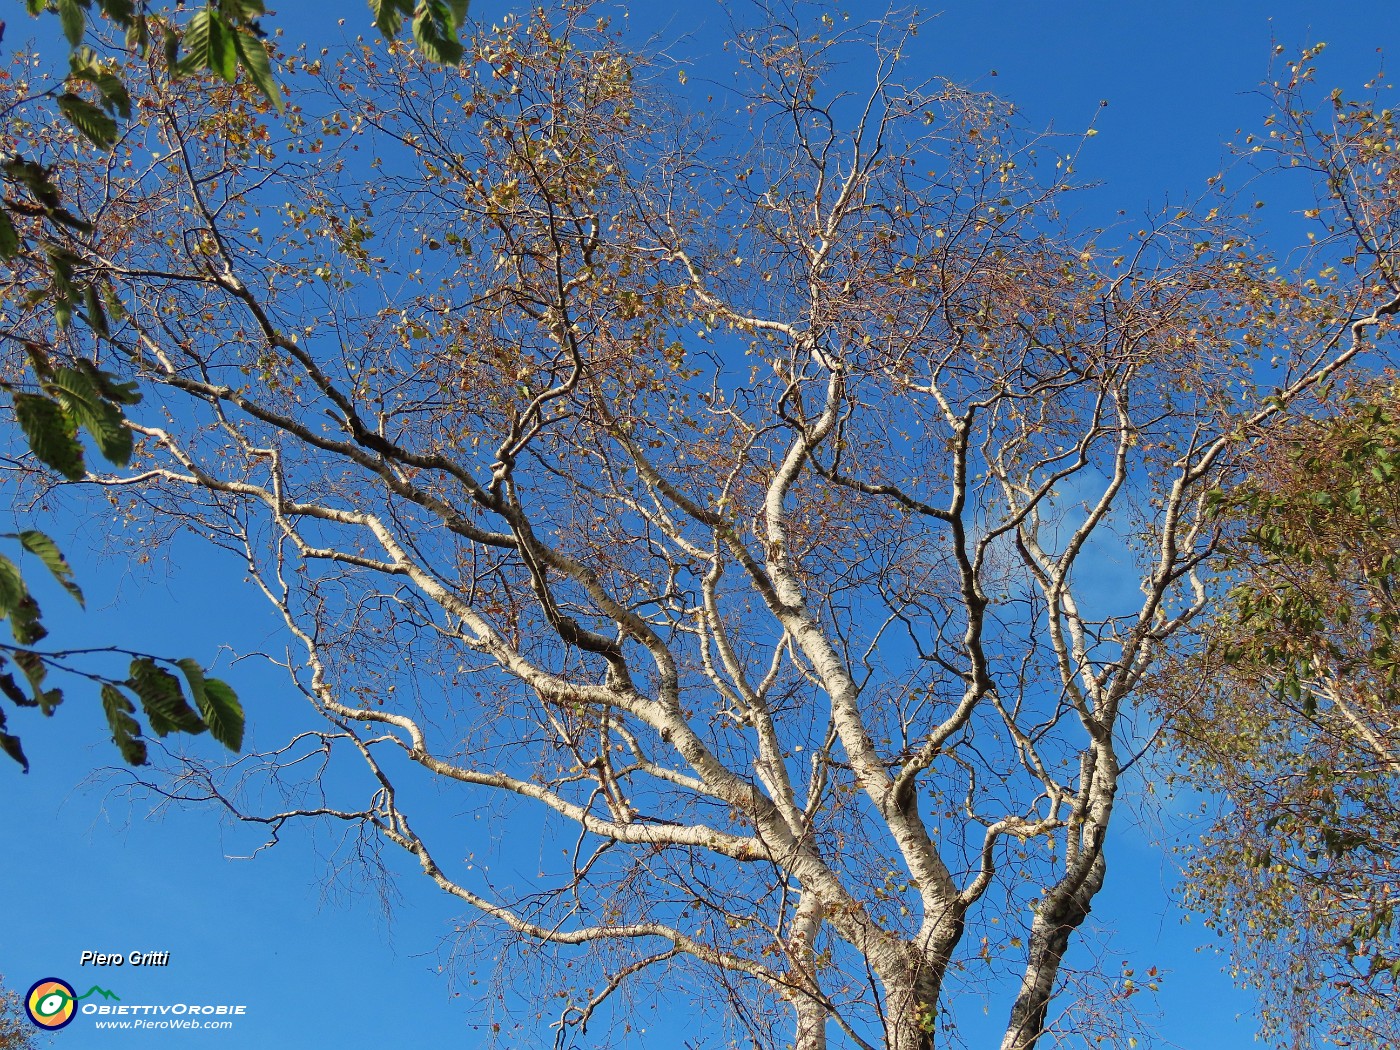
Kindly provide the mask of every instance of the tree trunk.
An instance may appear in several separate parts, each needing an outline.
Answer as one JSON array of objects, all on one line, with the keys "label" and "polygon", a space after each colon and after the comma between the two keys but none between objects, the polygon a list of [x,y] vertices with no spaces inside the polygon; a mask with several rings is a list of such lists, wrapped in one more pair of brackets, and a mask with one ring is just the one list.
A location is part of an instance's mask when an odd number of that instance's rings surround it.
[{"label": "tree trunk", "polygon": [[794,1050],[827,1050],[827,1030],[828,1012],[825,1006],[806,995],[798,994],[790,998],[796,1017]]},{"label": "tree trunk", "polygon": [[1094,859],[1087,875],[1079,885],[1059,893],[1049,894],[1039,907],[1032,924],[1027,964],[1020,991],[1013,1005],[1007,1030],[1001,1050],[1033,1050],[1044,1031],[1046,1016],[1060,966],[1072,935],[1088,915],[1093,898],[1103,884],[1106,867],[1101,851]]},{"label": "tree trunk", "polygon": [[925,926],[918,938],[923,950],[910,946],[896,968],[875,967],[885,991],[884,1013],[887,1050],[934,1050],[937,1016],[942,993],[942,981],[953,952],[962,934],[962,909],[951,907],[938,921]]},{"label": "tree trunk", "polygon": [[921,981],[916,979],[905,988],[895,990],[886,983],[886,1043],[888,1050],[933,1050],[939,990],[937,981]]}]

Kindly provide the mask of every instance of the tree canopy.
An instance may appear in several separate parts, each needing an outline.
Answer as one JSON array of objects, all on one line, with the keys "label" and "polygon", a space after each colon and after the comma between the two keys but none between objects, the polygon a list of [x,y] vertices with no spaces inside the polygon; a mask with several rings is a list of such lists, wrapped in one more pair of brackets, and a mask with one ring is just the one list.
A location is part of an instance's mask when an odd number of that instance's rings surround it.
[{"label": "tree canopy", "polygon": [[1221,793],[1228,805],[1193,856],[1197,902],[1246,950],[1237,968],[1248,982],[1263,987],[1266,1018],[1303,1047],[1319,1036],[1379,1046],[1396,1043],[1400,974],[1400,884],[1394,872],[1400,844],[1400,653],[1397,649],[1400,560],[1400,427],[1393,379],[1350,392],[1318,417],[1299,419],[1270,432],[1247,479],[1221,494],[1221,511],[1240,533],[1228,550],[1236,582],[1224,611],[1207,623],[1205,645],[1177,670],[1175,735],[1198,781]]},{"label": "tree canopy", "polygon": [[[123,69],[136,118],[110,154],[23,97],[12,76],[7,151],[39,158],[78,221],[22,214],[17,236],[52,245],[86,286],[103,289],[105,325],[63,325],[49,304],[60,267],[49,250],[16,253],[0,290],[16,397],[36,396],[33,356],[76,371],[81,359],[153,392],[120,426],[132,437],[129,465],[85,476],[128,517],[203,537],[244,564],[300,649],[284,662],[310,727],[286,741],[262,741],[227,770],[195,759],[153,786],[166,797],[216,801],[272,838],[290,821],[340,821],[372,857],[404,850],[433,882],[474,911],[464,935],[529,952],[524,978],[558,1004],[535,1019],[563,1041],[589,1033],[622,989],[643,982],[702,982],[756,1044],[922,1050],[955,1041],[970,987],[999,997],[1005,1050],[1111,1038],[1128,991],[1112,974],[1072,972],[1067,952],[1110,875],[1110,832],[1151,735],[1145,686],[1210,605],[1228,528],[1214,509],[1260,441],[1328,382],[1374,364],[1375,337],[1399,308],[1389,211],[1396,206],[1390,136],[1339,97],[1322,140],[1284,121],[1266,159],[1324,171],[1322,235],[1281,266],[1259,243],[1249,209],[1213,178],[1208,195],[1126,231],[1075,230],[1061,210],[1073,182],[1072,140],[1029,133],[1008,103],[925,77],[903,64],[910,24],[816,11],[811,25],[774,10],[733,39],[738,84],[705,116],[676,101],[634,50],[585,4],[506,21],[473,37],[459,67],[391,42],[285,57],[288,85],[296,85],[284,119],[256,84],[175,77],[159,50]],[[453,826],[419,788],[454,794],[453,810],[530,820],[542,844],[539,875],[516,883],[492,879],[480,861],[500,846]],[[1281,116],[1298,115],[1311,52],[1280,91]],[[17,462],[40,493],[60,482],[42,462]]]},{"label": "tree canopy", "polygon": [[[131,99],[119,63],[89,46],[91,15],[97,14],[97,29],[120,30],[127,48],[146,60],[159,45],[166,74],[174,78],[203,74],[236,84],[241,72],[248,84],[280,113],[285,109],[259,21],[267,14],[261,0],[220,0],[200,8],[182,22],[154,13],[144,0],[93,0],[25,0],[29,15],[56,14],[69,48],[69,74],[61,84],[27,100],[50,100],[71,129],[100,149],[111,149],[119,139],[120,122],[132,118]],[[92,653],[34,649],[49,634],[19,565],[0,554],[0,619],[9,619],[16,645],[0,644],[0,689],[12,703],[51,715],[64,697],[49,677],[50,670],[74,673],[98,683],[105,717],[124,761],[143,766],[148,755],[131,690],[155,735],[211,731],[214,738],[236,752],[242,745],[244,715],[236,693],[226,682],[207,676],[196,661],[116,650],[131,658],[130,677],[121,679],[74,664]],[[69,480],[82,480],[88,472],[80,431],[86,431],[104,459],[118,468],[129,465],[133,445],[124,410],[142,399],[135,384],[121,381],[84,356],[56,366],[39,343],[23,343],[34,382],[25,391],[2,379],[0,385],[11,397],[15,417],[35,458]],[[100,338],[108,335],[109,314],[122,309],[109,284],[88,279],[77,256],[46,234],[51,226],[91,232],[90,224],[67,209],[49,166],[8,150],[0,161],[5,192],[0,203],[0,263],[41,252],[49,265],[50,284],[29,294],[53,306],[56,326],[65,331],[77,317]],[[468,0],[377,0],[372,6],[376,28],[387,40],[398,36],[407,17],[415,44],[431,62],[459,62],[463,54],[458,35],[468,10]],[[81,606],[84,596],[54,539],[35,528],[2,535],[35,556]],[[27,772],[29,764],[18,736],[6,731],[7,715],[0,708],[0,747]],[[11,662],[24,674],[29,693],[5,669]],[[179,679],[162,665],[183,672]]]}]

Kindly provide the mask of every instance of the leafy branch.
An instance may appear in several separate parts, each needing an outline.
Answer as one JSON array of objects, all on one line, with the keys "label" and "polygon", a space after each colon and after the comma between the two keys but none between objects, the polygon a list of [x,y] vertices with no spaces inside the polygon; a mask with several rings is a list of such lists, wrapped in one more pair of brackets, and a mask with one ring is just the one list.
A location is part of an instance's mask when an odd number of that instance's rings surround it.
[{"label": "leafy branch", "polygon": [[[145,765],[147,750],[130,693],[134,694],[152,732],[160,738],[178,731],[194,735],[209,731],[213,738],[236,752],[242,747],[244,713],[235,691],[224,681],[207,675],[192,658],[170,659],[120,649],[132,658],[124,680],[74,668],[64,662],[73,652],[42,652],[31,647],[49,635],[39,607],[17,563],[0,553],[0,619],[8,619],[16,645],[0,641],[0,692],[19,708],[37,708],[50,716],[64,699],[62,690],[48,683],[50,669],[83,676],[99,685],[103,707],[114,741],[126,763]],[[71,567],[51,538],[42,531],[31,529],[0,535],[0,539],[17,542],[24,551],[38,559],[56,581],[82,606],[84,599]],[[0,707],[0,748],[28,772],[29,764],[18,736],[8,732],[5,711]],[[10,666],[19,670],[29,689],[22,688]],[[180,671],[182,678],[163,668],[162,663]]]},{"label": "leafy branch", "polygon": [[[116,67],[84,43],[93,15],[124,32],[127,46],[146,58],[158,39],[169,75],[176,79],[208,74],[232,85],[242,73],[280,114],[285,108],[259,21],[266,13],[262,0],[211,0],[181,24],[152,14],[148,3],[129,0],[24,0],[30,16],[55,13],[70,49],[68,75],[53,101],[68,124],[98,149],[111,150],[132,110],[130,94]],[[48,684],[48,672],[56,667],[97,682],[113,740],[127,763],[142,766],[147,758],[135,697],[151,731],[161,738],[172,732],[209,733],[232,751],[241,749],[245,716],[234,689],[187,658],[173,660],[133,653],[128,677],[121,680],[61,665],[62,653],[43,653],[30,647],[47,636],[38,605],[17,563],[0,554],[0,619],[8,619],[16,645],[0,642],[0,691],[18,707],[36,707],[49,716],[63,699],[62,690]],[[25,343],[33,384],[0,382],[34,457],[70,481],[82,479],[88,473],[81,433],[86,432],[103,458],[117,467],[129,464],[134,445],[123,409],[142,400],[136,387],[81,357],[66,365],[55,365],[42,345]],[[107,337],[110,317],[121,317],[122,307],[109,285],[80,275],[81,259],[68,248],[47,238],[28,244],[16,219],[38,219],[59,228],[90,233],[92,225],[66,208],[50,167],[18,155],[0,157],[0,264],[31,255],[44,256],[51,276],[49,286],[32,292],[37,301],[51,302],[59,329],[67,329],[77,317],[99,338]],[[458,35],[467,15],[468,0],[370,0],[376,26],[388,40],[397,36],[408,19],[414,41],[431,62],[458,63],[464,54]],[[36,557],[81,606],[83,598],[71,568],[52,539],[37,529],[2,535]],[[0,749],[29,770],[19,737],[6,731],[5,711],[0,707]],[[13,664],[27,682],[27,692],[8,668]]]}]

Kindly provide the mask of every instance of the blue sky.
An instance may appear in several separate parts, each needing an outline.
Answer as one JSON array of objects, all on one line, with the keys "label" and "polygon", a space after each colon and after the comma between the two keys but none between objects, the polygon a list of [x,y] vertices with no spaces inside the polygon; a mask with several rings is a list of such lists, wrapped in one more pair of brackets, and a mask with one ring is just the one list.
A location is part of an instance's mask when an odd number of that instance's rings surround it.
[{"label": "blue sky", "polygon": [[[406,1041],[468,1047],[487,1043],[474,1026],[491,1020],[470,986],[455,985],[438,969],[444,940],[460,910],[407,865],[391,857],[397,897],[386,919],[376,892],[334,880],[335,839],[294,830],[254,860],[227,859],[250,848],[247,832],[223,828],[209,812],[171,811],[154,820],[117,794],[121,772],[87,784],[92,769],[116,763],[94,696],[74,682],[68,702],[50,722],[23,711],[10,717],[32,761],[30,775],[0,764],[5,794],[0,892],[8,905],[0,933],[0,973],[20,992],[40,976],[63,976],[82,991],[96,982],[129,1001],[244,1003],[249,1009],[232,1032],[101,1033],[82,1018],[57,1036],[54,1046],[85,1048],[179,1039],[181,1045],[236,1047],[279,1045],[370,1047]],[[1030,125],[1099,131],[1080,160],[1080,174],[1104,185],[1081,201],[1088,224],[1151,211],[1204,186],[1237,128],[1256,125],[1266,103],[1250,92],[1267,71],[1272,47],[1328,41],[1318,81],[1355,89],[1377,69],[1377,48],[1397,49],[1394,8],[1387,3],[965,3],[950,5],[919,40],[917,58],[928,70],[1016,101]],[[72,611],[61,593],[40,591],[55,639],[69,645],[120,641],[152,651],[212,660],[220,650],[277,650],[285,645],[269,615],[240,585],[238,566],[219,562],[192,544],[176,544],[169,562],[140,567],[88,555],[110,523],[79,516],[77,500],[42,521],[74,559],[90,603],[85,615]],[[1199,921],[1184,925],[1173,897],[1174,868],[1151,828],[1120,827],[1108,884],[1095,907],[1092,933],[1109,965],[1158,966],[1167,974],[1158,1003],[1162,1044],[1204,1050],[1251,1044],[1250,998],[1233,988]],[[722,69],[725,16],[716,4],[693,3],[665,13],[633,11],[634,32],[658,37],[697,59],[691,69]],[[276,739],[284,685],[249,662],[229,667],[226,655],[219,663],[245,701],[255,738]],[[77,967],[81,951],[170,951],[170,964],[159,969]],[[300,10],[273,16],[291,39],[321,40],[337,32],[332,19]],[[680,1029],[663,1021],[654,1026],[646,1045],[681,1046]],[[526,6],[474,0],[473,13],[483,21]],[[5,44],[15,48],[28,28],[17,6]],[[333,12],[367,22],[362,4],[351,1]],[[693,1017],[690,1003],[679,1003],[671,1021]],[[853,14],[878,9],[853,1]]]}]

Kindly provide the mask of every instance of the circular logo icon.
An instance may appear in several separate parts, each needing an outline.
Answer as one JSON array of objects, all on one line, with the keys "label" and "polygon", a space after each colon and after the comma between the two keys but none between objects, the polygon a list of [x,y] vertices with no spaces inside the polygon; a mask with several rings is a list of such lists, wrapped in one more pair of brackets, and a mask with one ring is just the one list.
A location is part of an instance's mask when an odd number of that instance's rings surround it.
[{"label": "circular logo icon", "polygon": [[25,999],[25,1006],[28,1017],[34,1024],[49,1030],[56,1030],[64,1027],[72,1021],[76,1013],[76,995],[72,986],[59,978],[45,978],[35,983],[30,989]]}]

